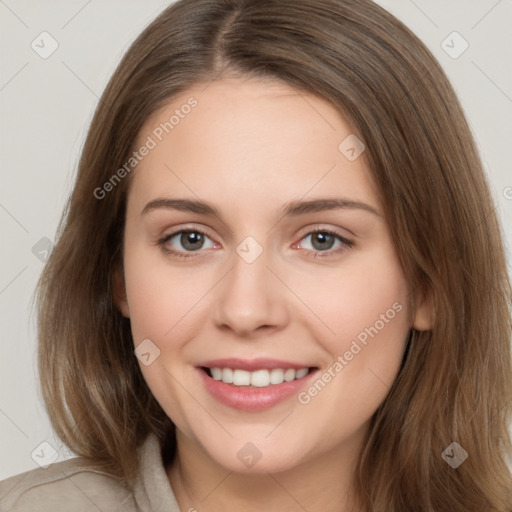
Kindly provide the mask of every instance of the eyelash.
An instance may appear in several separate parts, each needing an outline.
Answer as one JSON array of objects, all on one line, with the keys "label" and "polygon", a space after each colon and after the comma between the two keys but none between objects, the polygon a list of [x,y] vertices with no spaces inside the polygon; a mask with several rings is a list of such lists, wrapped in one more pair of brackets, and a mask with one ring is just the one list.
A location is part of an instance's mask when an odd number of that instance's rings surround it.
[{"label": "eyelash", "polygon": [[[300,242],[309,236],[318,233],[330,235],[341,241],[343,245],[334,250],[316,251],[306,250],[308,253],[313,252],[313,254],[308,254],[308,256],[315,259],[322,258],[328,258],[350,249],[354,246],[355,243],[345,238],[335,231],[328,229],[317,228],[305,234],[299,241]],[[175,257],[182,259],[187,259],[197,257],[194,253],[197,252],[202,252],[201,250],[184,252],[168,248],[165,244],[177,235],[184,233],[197,233],[209,238],[210,238],[205,232],[199,229],[181,229],[163,237],[156,242],[161,247],[163,251]]]}]

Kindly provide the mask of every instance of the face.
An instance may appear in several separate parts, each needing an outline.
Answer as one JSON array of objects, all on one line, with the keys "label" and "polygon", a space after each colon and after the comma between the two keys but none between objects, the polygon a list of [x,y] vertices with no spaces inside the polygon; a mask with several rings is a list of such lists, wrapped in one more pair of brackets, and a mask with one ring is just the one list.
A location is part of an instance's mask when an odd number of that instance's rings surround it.
[{"label": "face", "polygon": [[344,453],[361,442],[373,414],[386,397],[399,369],[410,327],[422,328],[424,312],[411,310],[408,286],[395,252],[365,158],[347,121],[326,101],[275,81],[226,79],[189,89],[149,119],[139,134],[137,147],[149,148],[134,169],[128,199],[124,248],[124,276],[117,281],[124,298],[118,306],[130,320],[141,369],[154,396],[177,427],[178,442],[186,443],[215,463],[237,472],[279,472],[333,453]]}]

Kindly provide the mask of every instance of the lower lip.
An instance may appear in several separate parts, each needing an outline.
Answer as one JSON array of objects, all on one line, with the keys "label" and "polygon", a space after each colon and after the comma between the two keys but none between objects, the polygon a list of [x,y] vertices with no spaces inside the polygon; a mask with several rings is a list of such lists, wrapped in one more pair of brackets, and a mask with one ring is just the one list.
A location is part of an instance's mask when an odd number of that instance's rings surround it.
[{"label": "lower lip", "polygon": [[256,387],[236,386],[215,380],[207,375],[205,371],[200,368],[197,368],[208,392],[216,399],[223,404],[229,407],[240,410],[252,412],[261,411],[272,407],[299,393],[311,376],[315,374],[317,370],[311,370],[305,377],[291,381],[260,388]]}]

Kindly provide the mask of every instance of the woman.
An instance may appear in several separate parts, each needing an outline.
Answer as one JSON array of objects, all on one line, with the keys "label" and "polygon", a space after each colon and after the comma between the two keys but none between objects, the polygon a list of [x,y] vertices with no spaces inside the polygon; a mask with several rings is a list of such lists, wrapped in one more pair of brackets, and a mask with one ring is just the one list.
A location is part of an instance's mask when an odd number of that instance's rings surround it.
[{"label": "woman", "polygon": [[509,432],[511,395],[510,290],[500,232],[475,145],[458,102],[442,70],[422,43],[395,18],[370,1],[332,0],[309,1],[191,0],[174,3],[143,32],[122,60],[101,99],[84,147],[77,178],[54,250],[39,285],[39,353],[43,392],[56,433],[80,457],[4,481],[6,510],[98,507],[104,510],[177,510],[512,511]]}]

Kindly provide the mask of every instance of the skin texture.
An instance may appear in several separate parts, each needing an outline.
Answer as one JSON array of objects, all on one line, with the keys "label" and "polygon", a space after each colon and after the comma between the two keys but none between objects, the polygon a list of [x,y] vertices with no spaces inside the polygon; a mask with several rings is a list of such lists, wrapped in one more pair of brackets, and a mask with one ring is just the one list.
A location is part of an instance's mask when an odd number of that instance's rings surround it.
[{"label": "skin texture", "polygon": [[[179,95],[149,119],[139,134],[139,145],[193,95],[199,104],[159,141],[133,172],[126,217],[123,274],[117,277],[120,310],[130,318],[135,347],[148,338],[161,352],[151,365],[140,367],[151,390],[177,428],[178,455],[167,471],[181,510],[261,510],[312,511],[349,510],[352,475],[372,416],[387,395],[399,369],[410,328],[428,329],[428,316],[424,306],[412,312],[407,284],[394,249],[364,155],[351,162],[337,147],[353,130],[336,110],[323,100],[275,81],[225,78],[207,85],[200,84]],[[373,326],[394,305],[399,310],[359,351],[308,404],[301,404],[295,396],[263,412],[244,412],[222,405],[206,391],[195,367],[201,361],[226,357],[283,359],[327,371],[367,327]],[[365,203],[377,211],[377,215],[357,208],[305,213],[295,217],[282,217],[279,209],[289,201],[341,197]],[[147,203],[158,198],[178,198],[207,201],[217,208],[219,216],[157,208],[141,215]],[[186,228],[206,232],[204,247],[187,253],[178,236],[159,246],[161,238]],[[336,239],[331,249],[319,250],[310,231],[317,228],[328,229],[354,243],[351,248]],[[235,250],[248,235],[254,238],[264,251],[249,265]],[[250,441],[261,452],[261,459],[250,469],[236,455]],[[187,259],[177,258],[164,250],[164,246],[193,256]]]}]

